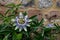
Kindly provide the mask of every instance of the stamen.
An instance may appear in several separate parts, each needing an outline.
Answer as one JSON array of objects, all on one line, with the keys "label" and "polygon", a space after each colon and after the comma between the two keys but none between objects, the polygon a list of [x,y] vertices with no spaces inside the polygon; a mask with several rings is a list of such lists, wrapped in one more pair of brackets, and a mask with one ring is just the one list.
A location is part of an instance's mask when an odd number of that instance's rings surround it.
[{"label": "stamen", "polygon": [[24,24],[25,23],[24,19],[21,18],[17,21],[21,24]]}]

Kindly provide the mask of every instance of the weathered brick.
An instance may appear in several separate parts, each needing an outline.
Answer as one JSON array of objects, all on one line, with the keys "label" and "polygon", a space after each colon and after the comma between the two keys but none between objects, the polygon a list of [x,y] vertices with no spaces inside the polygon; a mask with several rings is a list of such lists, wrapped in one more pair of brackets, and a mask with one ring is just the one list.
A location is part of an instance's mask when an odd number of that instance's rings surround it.
[{"label": "weathered brick", "polygon": [[60,18],[60,11],[51,11],[46,15],[48,19],[53,19]]},{"label": "weathered brick", "polygon": [[4,15],[4,14],[9,8],[1,6],[0,7],[0,13]]},{"label": "weathered brick", "polygon": [[38,9],[31,9],[27,11],[29,16],[30,17],[34,15],[37,15],[38,20],[41,20],[43,16],[40,10]]}]

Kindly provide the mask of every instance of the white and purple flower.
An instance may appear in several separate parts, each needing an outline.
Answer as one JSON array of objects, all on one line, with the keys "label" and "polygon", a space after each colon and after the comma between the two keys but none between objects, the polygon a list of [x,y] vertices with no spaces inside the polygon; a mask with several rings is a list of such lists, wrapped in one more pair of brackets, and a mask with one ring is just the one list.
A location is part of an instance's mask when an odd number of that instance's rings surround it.
[{"label": "white and purple flower", "polygon": [[54,24],[49,24],[45,27],[48,28],[54,28],[55,27]]},{"label": "white and purple flower", "polygon": [[12,21],[16,23],[13,24],[16,25],[15,30],[19,29],[20,32],[23,28],[26,32],[27,30],[27,25],[29,28],[29,25],[30,27],[29,22],[33,21],[32,20],[28,18],[28,15],[24,16],[23,13],[20,12],[19,14],[20,15],[15,18],[17,19],[12,19]]}]

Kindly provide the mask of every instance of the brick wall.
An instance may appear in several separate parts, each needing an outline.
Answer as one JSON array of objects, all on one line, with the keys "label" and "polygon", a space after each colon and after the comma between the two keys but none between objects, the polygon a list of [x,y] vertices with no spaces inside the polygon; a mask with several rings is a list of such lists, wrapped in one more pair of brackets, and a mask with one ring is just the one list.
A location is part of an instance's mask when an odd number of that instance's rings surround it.
[{"label": "brick wall", "polygon": [[[59,11],[60,12],[60,7],[59,9],[56,5],[56,0],[53,0],[53,5],[49,8],[39,9],[38,6],[38,0],[34,0],[35,2],[34,3],[34,7],[26,7],[26,10],[25,8],[23,9],[18,10],[20,11],[24,12],[22,11],[27,11],[29,16],[37,15],[37,16],[40,21],[42,17],[46,18],[45,14],[46,15],[49,15],[51,11]],[[8,8],[3,6],[1,6],[1,5],[5,5],[6,4],[2,4],[5,2],[1,2],[1,0],[0,1],[0,12],[2,14],[4,14]],[[11,0],[14,2],[12,3],[18,4],[22,2],[19,0]],[[50,17],[52,16],[47,16]],[[60,13],[59,14],[60,17]],[[58,16],[58,15],[57,14],[57,16]],[[60,19],[60,18],[59,17],[59,19]]]}]

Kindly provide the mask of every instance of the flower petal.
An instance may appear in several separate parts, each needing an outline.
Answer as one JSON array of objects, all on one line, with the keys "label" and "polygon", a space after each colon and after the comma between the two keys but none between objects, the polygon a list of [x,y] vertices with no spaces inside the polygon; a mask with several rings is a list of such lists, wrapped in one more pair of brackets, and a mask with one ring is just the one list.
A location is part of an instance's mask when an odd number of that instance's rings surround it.
[{"label": "flower petal", "polygon": [[23,29],[21,25],[19,28],[19,32],[20,31]]},{"label": "flower petal", "polygon": [[19,29],[17,28],[19,27],[15,27],[15,30]]},{"label": "flower petal", "polygon": [[32,20],[31,19],[27,22],[31,22]]},{"label": "flower petal", "polygon": [[22,12],[19,13],[19,18],[24,18]]},{"label": "flower petal", "polygon": [[16,17],[16,21],[18,21],[18,19],[20,18]]},{"label": "flower petal", "polygon": [[21,29],[20,27],[19,31],[23,30]]},{"label": "flower petal", "polygon": [[15,19],[11,19],[12,22],[15,22]]},{"label": "flower petal", "polygon": [[28,15],[27,16],[26,14],[25,19],[28,19]]},{"label": "flower petal", "polygon": [[27,28],[25,27],[22,28],[26,31],[27,31]]},{"label": "flower petal", "polygon": [[31,25],[27,24],[28,27],[31,27],[29,26]]},{"label": "flower petal", "polygon": [[15,22],[13,25],[14,26],[16,26]]},{"label": "flower petal", "polygon": [[26,15],[24,19],[25,19],[26,22],[30,21],[29,20],[28,15]]}]

